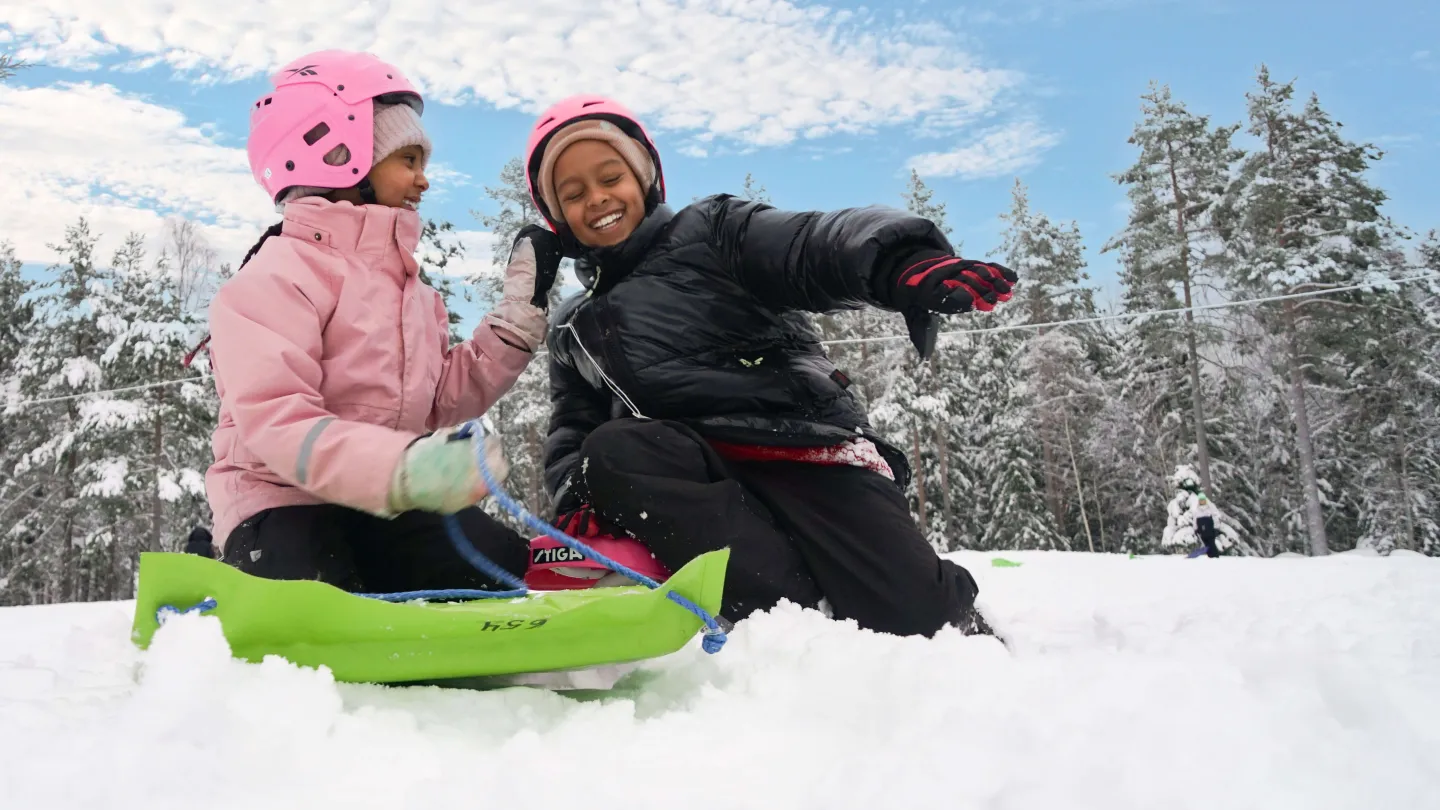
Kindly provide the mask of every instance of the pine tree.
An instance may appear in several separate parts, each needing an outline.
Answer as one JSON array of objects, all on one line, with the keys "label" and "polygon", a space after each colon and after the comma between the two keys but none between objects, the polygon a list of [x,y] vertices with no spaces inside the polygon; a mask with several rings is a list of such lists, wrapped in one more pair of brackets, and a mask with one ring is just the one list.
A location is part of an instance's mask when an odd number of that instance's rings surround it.
[{"label": "pine tree", "polygon": [[1018,355],[1023,349],[1023,341],[1012,332],[985,336],[975,350],[976,366],[988,372],[977,380],[977,401],[985,406],[971,417],[980,423],[975,464],[986,492],[973,516],[984,520],[979,547],[986,549],[1023,549],[1068,550],[1069,546],[1057,528],[1052,512],[1047,507],[1044,481],[1046,473],[1033,432],[1029,411],[1035,400],[1019,379]]},{"label": "pine tree", "polygon": [[[1277,84],[1262,66],[1256,90],[1249,94],[1249,131],[1265,144],[1245,160],[1238,178],[1217,216],[1227,248],[1226,264],[1236,287],[1259,293],[1291,293],[1320,291],[1366,282],[1380,282],[1395,269],[1397,252],[1392,246],[1395,230],[1378,209],[1386,196],[1363,177],[1366,170],[1381,155],[1369,145],[1348,142],[1314,96],[1297,112],[1292,105],[1293,83]],[[1280,358],[1288,390],[1310,553],[1320,555],[1330,552],[1325,510],[1340,490],[1322,474],[1327,466],[1343,474],[1350,460],[1342,443],[1325,457],[1320,457],[1310,392],[1349,387],[1344,379],[1357,347],[1351,309],[1364,306],[1359,292],[1284,302],[1276,315],[1256,310],[1254,315],[1281,346]],[[1321,409],[1334,407],[1333,397],[1324,396]]]},{"label": "pine tree", "polygon": [[[464,247],[454,236],[454,226],[450,222],[427,219],[423,226],[419,250],[417,254],[420,281],[437,290],[446,309],[449,327],[449,341],[452,345],[465,340],[458,329],[462,318],[454,304],[456,293],[452,278],[446,271],[451,261],[463,258]],[[469,291],[465,290],[458,294],[467,301],[472,300]]]},{"label": "pine tree", "polygon": [[23,421],[16,475],[22,486],[34,488],[24,511],[16,514],[8,535],[31,547],[23,570],[29,577],[30,601],[71,601],[80,594],[80,549],[96,536],[80,496],[108,471],[96,466],[96,436],[85,429],[90,414],[77,395],[104,388],[104,374],[97,359],[106,339],[99,322],[109,292],[107,271],[95,266],[92,256],[96,240],[84,218],[67,228],[63,244],[50,246],[67,260],[50,268],[53,278],[39,287],[36,305],[38,327],[16,357],[19,396],[22,400],[59,400],[30,407],[39,409]]},{"label": "pine tree", "polygon": [[[1357,544],[1386,553],[1396,548],[1434,553],[1440,550],[1436,505],[1440,503],[1440,382],[1432,372],[1440,358],[1440,281],[1431,280],[1372,290],[1361,300],[1347,345],[1345,384],[1341,402],[1346,415],[1338,429],[1343,438],[1336,441],[1355,458],[1352,506],[1355,512]],[[1434,234],[1429,243],[1421,246],[1420,258],[1436,266]]]},{"label": "pine tree", "polygon": [[1071,330],[1054,329],[1031,337],[1021,345],[1018,371],[1033,399],[1029,409],[1038,440],[1045,446],[1047,461],[1060,469],[1047,471],[1063,489],[1059,496],[1064,506],[1064,512],[1055,516],[1059,527],[1079,526],[1079,532],[1064,532],[1073,536],[1071,543],[1083,540],[1090,551],[1097,550],[1087,500],[1093,500],[1094,492],[1087,493],[1080,456],[1104,392],[1082,342]]},{"label": "pine tree", "polygon": [[122,389],[111,394],[87,398],[83,406],[91,415],[88,429],[106,435],[112,457],[100,463],[126,471],[103,491],[121,535],[117,540],[116,591],[124,590],[129,579],[119,576],[136,561],[136,552],[177,550],[187,526],[204,521],[208,513],[203,475],[211,460],[210,435],[216,408],[212,387],[203,382],[204,359],[189,369],[194,381],[174,385],[153,384],[186,376],[182,361],[206,325],[187,300],[187,291],[168,263],[169,255],[163,253],[154,267],[147,266],[142,235],[132,234],[114,257],[114,296],[109,296],[99,325],[109,340],[99,358],[109,389]]},{"label": "pine tree", "polygon": [[[1044,214],[1031,210],[1025,186],[1017,179],[1012,194],[1012,210],[1001,218],[1009,223],[1002,248],[1008,264],[1021,278],[1014,300],[997,310],[1001,320],[1036,325],[1030,339],[1042,337],[1053,328],[1042,325],[1084,317],[1094,313],[1093,290],[1083,284],[1086,279],[1082,239],[1074,222],[1068,227],[1057,226]],[[1076,402],[1047,403],[1028,415],[1043,460],[1042,473],[1046,505],[1050,512],[1050,522],[1063,536],[1070,519],[1067,479],[1073,475],[1072,465],[1066,464],[1063,447],[1074,443]],[[1022,375],[1021,379],[1033,388],[1034,381]],[[1068,442],[1063,438],[1068,425],[1071,435]],[[1022,348],[1016,357],[1026,356]]]},{"label": "pine tree", "polygon": [[[1244,154],[1231,146],[1231,138],[1240,125],[1212,128],[1207,117],[1191,114],[1182,103],[1173,100],[1168,87],[1152,86],[1143,98],[1143,117],[1129,140],[1141,153],[1136,164],[1116,179],[1127,188],[1132,207],[1128,226],[1104,248],[1126,247],[1126,271],[1132,283],[1154,288],[1152,293],[1180,286],[1183,305],[1188,309],[1196,303],[1197,276],[1215,239],[1210,212],[1225,192],[1231,166]],[[1213,489],[1198,345],[1202,342],[1193,312],[1186,312],[1184,334],[1195,447],[1202,486],[1210,493]],[[1147,334],[1171,330],[1173,322],[1166,318],[1147,329]]]},{"label": "pine tree", "polygon": [[[21,347],[33,339],[35,326],[33,305],[28,296],[33,285],[21,276],[22,263],[17,259],[12,244],[0,241],[0,526],[12,526],[14,516],[25,512],[33,502],[34,485],[16,474],[22,436],[28,432],[24,424],[29,415],[17,405],[21,401],[20,382],[15,370]],[[13,571],[26,554],[24,538],[13,531],[0,531],[0,593],[5,592]]]},{"label": "pine tree", "polygon": [[1086,317],[1094,312],[1093,289],[1081,284],[1089,277],[1083,271],[1085,263],[1081,238],[1074,222],[1068,227],[1057,226],[1044,214],[1031,210],[1026,187],[1017,179],[1012,190],[1012,209],[1000,218],[1008,224],[1002,248],[1007,264],[1021,279],[1015,299],[998,311],[1032,324]]},{"label": "pine tree", "polygon": [[[0,376],[0,391],[8,396],[11,379],[20,347],[30,333],[34,315],[34,307],[28,296],[33,285],[21,275],[22,263],[16,256],[13,245],[8,242],[0,242]],[[0,476],[8,471],[0,468]]]}]

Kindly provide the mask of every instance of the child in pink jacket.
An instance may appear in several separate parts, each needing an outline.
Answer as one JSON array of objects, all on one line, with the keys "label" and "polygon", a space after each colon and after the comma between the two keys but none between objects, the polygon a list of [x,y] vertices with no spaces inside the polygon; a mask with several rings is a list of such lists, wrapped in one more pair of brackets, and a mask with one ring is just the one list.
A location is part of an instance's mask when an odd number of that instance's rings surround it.
[{"label": "child in pink jacket", "polygon": [[541,308],[559,260],[542,243],[538,286],[536,245],[522,237],[512,251],[501,300],[465,343],[449,347],[447,313],[437,292],[420,281],[414,255],[422,228],[416,209],[428,185],[424,172],[432,148],[421,124],[422,98],[397,69],[367,54],[327,50],[300,58],[274,75],[275,88],[254,103],[247,148],[253,173],[283,213],[210,306],[210,355],[221,403],[206,485],[215,520],[215,543],[225,561],[252,575],[276,579],[317,579],[355,592],[495,587],[452,549],[441,515],[455,512],[471,544],[518,577],[527,569],[528,543],[474,506],[487,493],[475,470],[473,440],[450,440],[455,425],[481,415],[512,387],[544,337],[547,316]]}]

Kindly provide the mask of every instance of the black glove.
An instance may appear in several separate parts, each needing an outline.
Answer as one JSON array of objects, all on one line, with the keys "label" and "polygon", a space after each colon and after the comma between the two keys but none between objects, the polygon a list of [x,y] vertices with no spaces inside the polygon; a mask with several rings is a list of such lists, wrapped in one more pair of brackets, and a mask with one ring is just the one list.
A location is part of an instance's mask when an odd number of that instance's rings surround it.
[{"label": "black glove", "polygon": [[536,262],[536,273],[534,293],[531,304],[539,309],[548,310],[548,293],[555,284],[563,251],[560,238],[552,231],[539,225],[531,224],[525,226],[520,230],[512,244],[512,250],[523,239],[529,238],[535,254]]},{"label": "black glove", "polygon": [[963,259],[936,251],[926,251],[913,255],[899,264],[894,280],[894,304],[902,313],[914,309],[945,314],[960,314],[976,310],[988,312],[998,303],[1011,300],[1013,286],[1019,279],[1014,272],[997,263]]}]

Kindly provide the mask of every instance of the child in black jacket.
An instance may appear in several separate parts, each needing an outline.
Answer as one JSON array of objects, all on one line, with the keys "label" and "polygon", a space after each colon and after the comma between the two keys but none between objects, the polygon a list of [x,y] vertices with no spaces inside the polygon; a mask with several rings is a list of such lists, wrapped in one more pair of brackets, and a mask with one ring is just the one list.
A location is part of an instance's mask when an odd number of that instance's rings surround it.
[{"label": "child in black jacket", "polygon": [[903,211],[879,206],[830,212],[787,212],[725,195],[708,197],[676,213],[666,206],[659,153],[635,117],[610,99],[578,96],[542,114],[526,150],[531,196],[555,233],[533,226],[522,232],[557,264],[561,253],[577,257],[577,273],[587,290],[556,309],[549,330],[552,415],[546,445],[546,481],[564,530],[593,537],[615,527],[641,540],[672,571],[709,549],[731,548],[722,613],[734,621],[786,599],[811,608],[824,599],[835,616],[883,633],[930,635],[949,623],[966,632],[989,632],[973,607],[978,586],[967,570],[939,557],[915,526],[903,494],[910,472],[903,455],[873,431],[845,376],[828,359],[805,313],[873,306],[904,312],[921,355],[933,348],[938,315],[987,310],[1010,297],[1015,274],[997,264],[959,259],[934,223]]}]

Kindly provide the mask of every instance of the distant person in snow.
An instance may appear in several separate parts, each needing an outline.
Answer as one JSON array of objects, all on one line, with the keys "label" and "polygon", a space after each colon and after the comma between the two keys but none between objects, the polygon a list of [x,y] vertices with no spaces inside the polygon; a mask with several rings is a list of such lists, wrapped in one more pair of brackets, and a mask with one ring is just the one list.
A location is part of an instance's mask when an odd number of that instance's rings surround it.
[{"label": "distant person in snow", "polygon": [[903,491],[910,473],[904,455],[874,433],[847,377],[829,361],[805,313],[874,306],[904,313],[921,354],[932,349],[939,315],[987,311],[1010,298],[1016,274],[993,262],[961,259],[934,223],[907,212],[878,206],[826,212],[789,212],[726,195],[709,196],[677,212],[665,205],[665,183],[658,150],[636,117],[609,98],[573,97],[542,113],[529,138],[525,165],[532,199],[554,233],[530,225],[535,240],[548,235],[575,264],[585,291],[568,299],[552,316],[548,341],[552,404],[544,472],[563,527],[589,538],[622,532],[637,538],[671,571],[710,549],[731,548],[721,613],[735,621],[786,599],[807,607],[826,601],[834,615],[878,632],[931,635],[949,623],[967,632],[989,632],[973,607],[978,587],[968,570],[938,556],[913,523]]},{"label": "distant person in snow", "polygon": [[316,579],[353,591],[494,587],[452,548],[440,514],[456,513],[471,543],[513,574],[524,575],[529,543],[473,506],[488,493],[476,470],[474,439],[454,441],[454,426],[481,415],[511,388],[544,338],[546,281],[538,284],[534,251],[528,242],[516,246],[505,275],[503,298],[465,342],[449,347],[447,313],[438,292],[420,281],[414,253],[422,232],[417,208],[426,190],[431,143],[421,123],[422,98],[398,69],[362,52],[327,51],[307,54],[277,72],[272,90],[253,103],[247,149],[253,174],[284,216],[249,252],[241,269],[218,293],[210,309],[210,355],[221,404],[206,489],[215,517],[214,535],[224,561],[252,575],[275,579]]},{"label": "distant person in snow", "polygon": [[1206,555],[1214,559],[1233,546],[1236,532],[1202,490],[1197,476],[1188,465],[1181,465],[1172,477],[1176,492],[1167,509],[1168,520],[1161,546],[1194,548],[1197,556],[1201,547],[1194,546],[1197,540],[1201,543]]}]

